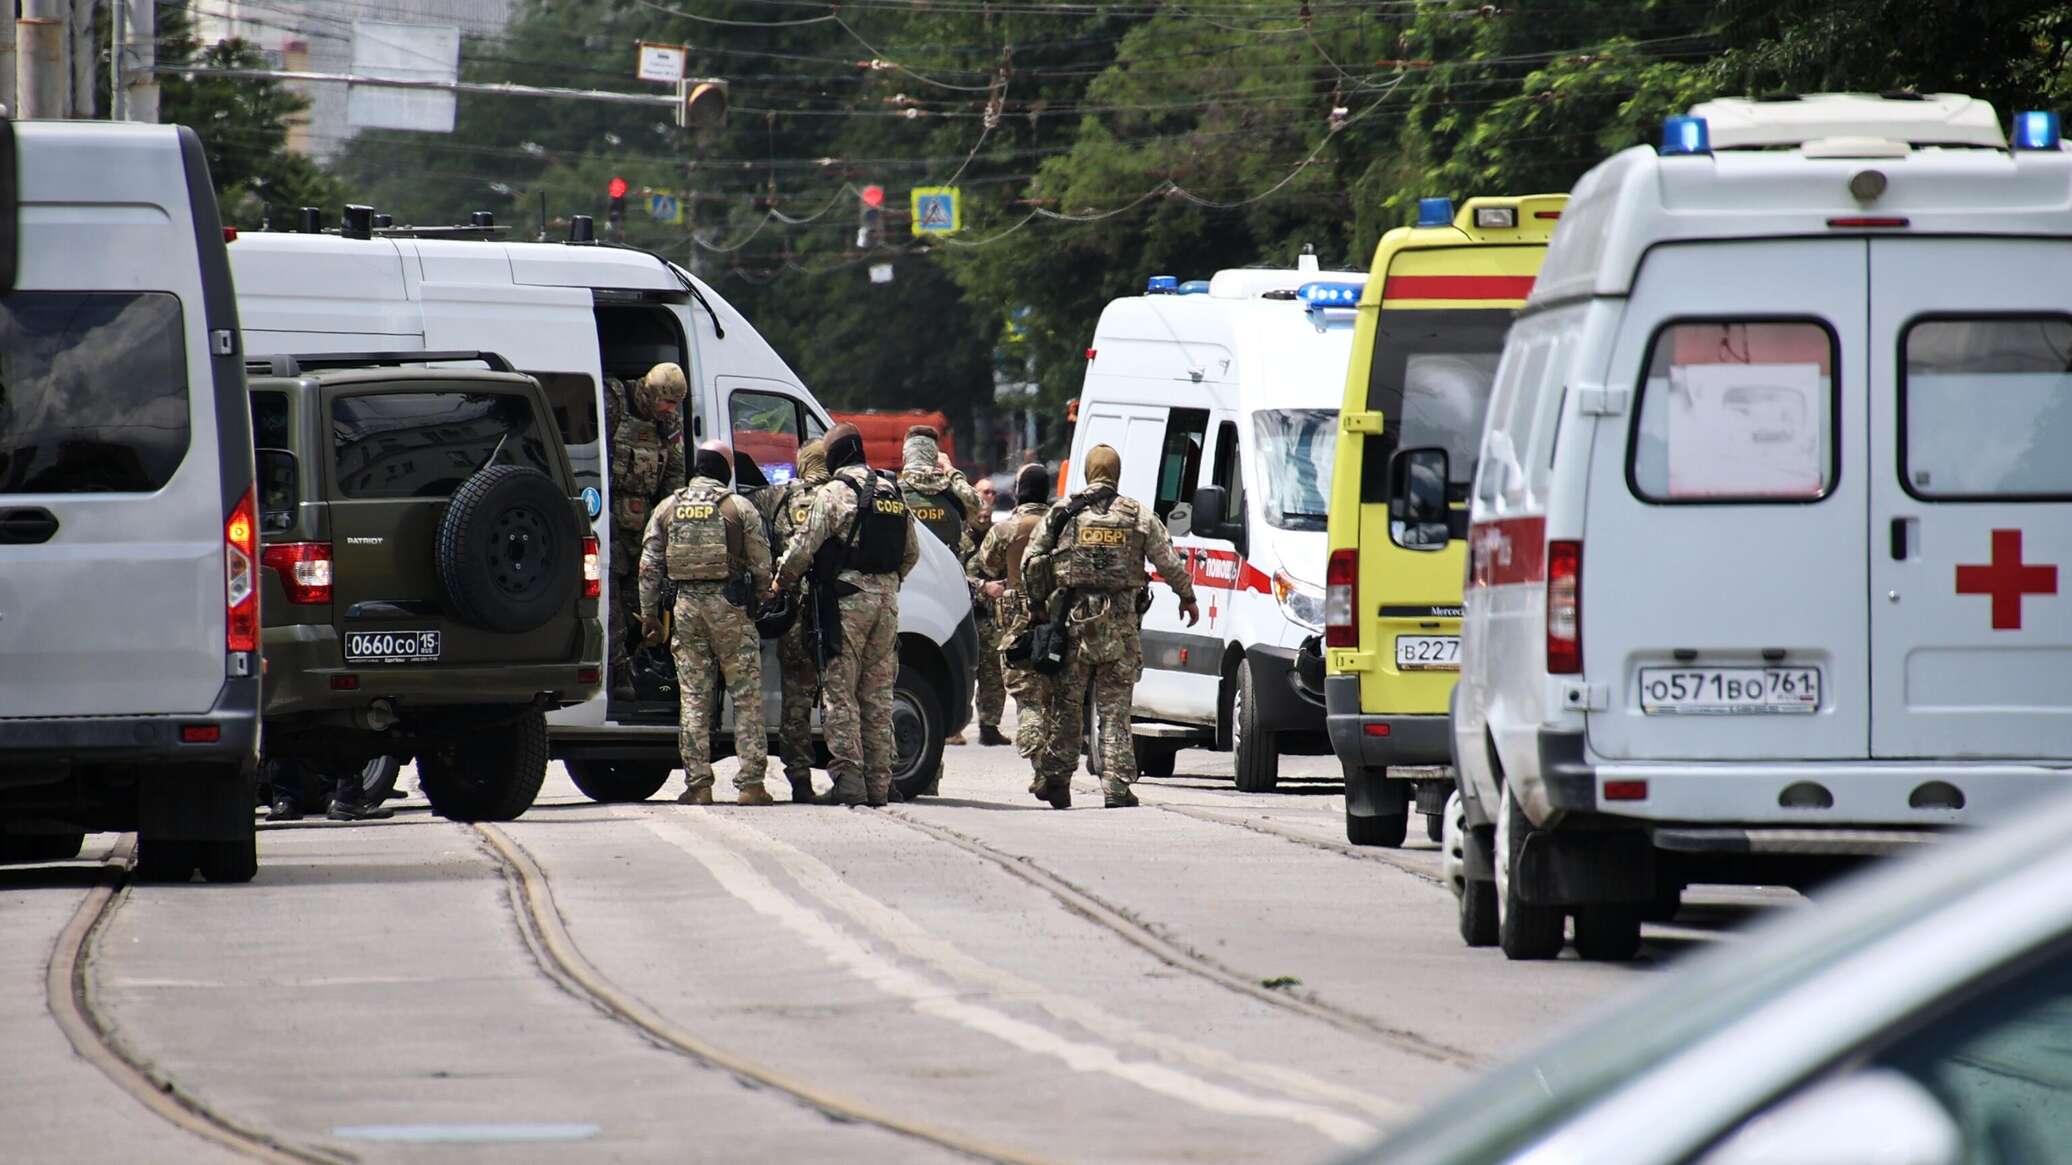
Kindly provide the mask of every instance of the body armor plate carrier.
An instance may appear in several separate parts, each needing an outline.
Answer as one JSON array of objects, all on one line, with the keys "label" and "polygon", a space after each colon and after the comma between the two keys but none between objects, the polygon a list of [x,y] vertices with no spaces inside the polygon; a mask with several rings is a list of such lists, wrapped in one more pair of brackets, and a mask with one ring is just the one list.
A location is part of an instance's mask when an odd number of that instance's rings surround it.
[{"label": "body armor plate carrier", "polygon": [[727,580],[744,557],[739,526],[721,505],[729,493],[706,485],[692,485],[677,496],[667,535],[666,562],[668,577],[677,581],[715,582]]},{"label": "body armor plate carrier", "polygon": [[1103,506],[1091,506],[1079,512],[1060,535],[1061,565],[1056,576],[1059,586],[1085,591],[1125,590],[1142,585],[1144,579],[1145,539],[1139,526],[1140,508],[1133,499],[1116,497]]}]

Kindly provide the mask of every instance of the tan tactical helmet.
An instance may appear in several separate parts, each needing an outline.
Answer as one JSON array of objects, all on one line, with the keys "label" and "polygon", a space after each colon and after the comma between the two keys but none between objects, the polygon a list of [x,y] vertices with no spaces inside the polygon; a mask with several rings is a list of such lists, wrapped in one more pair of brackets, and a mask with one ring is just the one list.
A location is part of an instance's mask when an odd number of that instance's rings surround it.
[{"label": "tan tactical helmet", "polygon": [[673,404],[682,402],[688,393],[687,380],[680,366],[672,362],[655,364],[644,376],[635,389],[636,403],[642,412],[652,418],[658,403],[665,400]]}]

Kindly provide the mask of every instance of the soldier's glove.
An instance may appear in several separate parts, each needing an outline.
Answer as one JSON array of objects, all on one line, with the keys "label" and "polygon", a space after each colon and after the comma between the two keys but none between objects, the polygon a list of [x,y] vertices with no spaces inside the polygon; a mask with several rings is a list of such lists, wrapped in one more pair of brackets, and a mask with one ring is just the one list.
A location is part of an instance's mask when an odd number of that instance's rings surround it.
[{"label": "soldier's glove", "polygon": [[643,646],[652,647],[657,646],[663,641],[664,635],[663,627],[658,619],[651,616],[643,616],[641,622],[643,635],[642,642]]}]

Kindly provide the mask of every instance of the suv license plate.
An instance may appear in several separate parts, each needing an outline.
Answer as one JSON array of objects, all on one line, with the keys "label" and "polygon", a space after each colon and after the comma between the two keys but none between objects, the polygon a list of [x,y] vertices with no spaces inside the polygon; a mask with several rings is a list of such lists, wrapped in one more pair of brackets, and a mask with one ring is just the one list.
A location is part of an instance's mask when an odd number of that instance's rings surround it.
[{"label": "suv license plate", "polygon": [[1819,711],[1822,681],[1820,669],[1807,667],[1754,667],[1746,668],[1642,668],[1639,674],[1640,707],[1649,715],[1809,714]]},{"label": "suv license plate", "polygon": [[440,656],[441,632],[436,630],[418,631],[368,632],[347,632],[344,641],[344,658],[347,663],[403,663],[436,661]]},{"label": "suv license plate", "polygon": [[1460,638],[1456,636],[1398,636],[1395,641],[1396,663],[1399,670],[1459,670]]}]

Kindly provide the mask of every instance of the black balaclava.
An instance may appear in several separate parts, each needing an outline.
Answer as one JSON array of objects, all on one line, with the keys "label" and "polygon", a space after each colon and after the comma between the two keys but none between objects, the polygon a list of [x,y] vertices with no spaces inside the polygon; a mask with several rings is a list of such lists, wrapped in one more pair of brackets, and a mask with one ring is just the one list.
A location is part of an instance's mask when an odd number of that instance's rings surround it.
[{"label": "black balaclava", "polygon": [[1017,504],[1047,501],[1051,491],[1050,473],[1044,464],[1036,462],[1021,467],[1015,478],[1015,495]]},{"label": "black balaclava", "polygon": [[723,448],[702,447],[696,451],[694,458],[694,475],[712,479],[724,484],[731,483],[733,467],[731,455]]},{"label": "black balaclava", "polygon": [[854,465],[865,464],[865,452],[861,433],[855,426],[845,423],[834,426],[825,437],[826,462],[830,472]]}]

